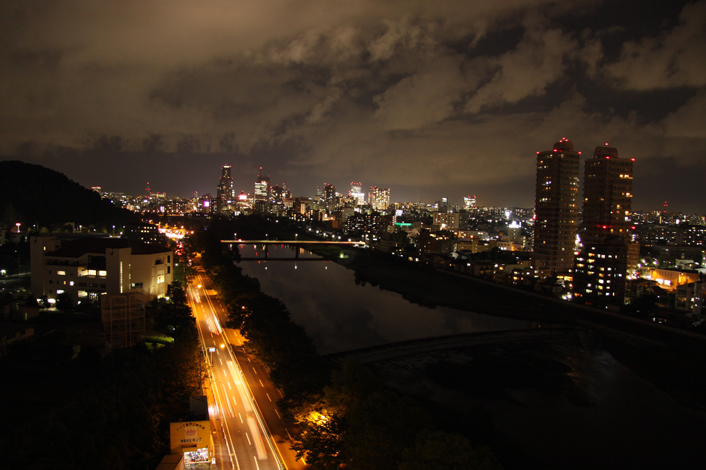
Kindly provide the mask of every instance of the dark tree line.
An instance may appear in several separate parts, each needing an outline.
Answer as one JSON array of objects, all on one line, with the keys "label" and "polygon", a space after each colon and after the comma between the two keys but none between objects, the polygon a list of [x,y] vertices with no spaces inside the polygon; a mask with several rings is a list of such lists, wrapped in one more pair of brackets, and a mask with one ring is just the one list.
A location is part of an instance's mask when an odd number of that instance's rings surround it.
[{"label": "dark tree line", "polygon": [[433,469],[456,470],[501,470],[501,466],[487,447],[473,447],[467,438],[458,434],[450,433],[438,429],[431,415],[414,400],[386,388],[372,372],[356,363],[347,363],[333,372],[330,384],[325,387],[319,400],[312,403],[302,403],[295,417],[302,429],[298,442],[293,446],[299,457],[303,457],[312,468],[330,470],[344,468],[370,470],[396,469],[401,470]]},{"label": "dark tree line", "polygon": [[[2,371],[18,370],[30,374],[51,368],[56,371],[52,380],[73,380],[77,377],[89,377],[90,387],[56,409],[26,423],[14,422],[14,432],[6,434],[0,440],[0,453],[7,468],[42,469],[131,469],[148,470],[156,467],[162,456],[169,453],[169,423],[187,418],[189,411],[189,397],[201,394],[201,356],[197,329],[181,285],[170,285],[170,301],[161,299],[153,303],[152,311],[163,331],[174,339],[153,350],[143,343],[126,350],[115,350],[103,358],[96,348],[83,348],[77,358],[72,360],[72,349],[59,338],[50,341],[41,339],[32,344],[20,342],[3,360]],[[48,401],[53,399],[52,384],[47,383],[43,395]]]}]

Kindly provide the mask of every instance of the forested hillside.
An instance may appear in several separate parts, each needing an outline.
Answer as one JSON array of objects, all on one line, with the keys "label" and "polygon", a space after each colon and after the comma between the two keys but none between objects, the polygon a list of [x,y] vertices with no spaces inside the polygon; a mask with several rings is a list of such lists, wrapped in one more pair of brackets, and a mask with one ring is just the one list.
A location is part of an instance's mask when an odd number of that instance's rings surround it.
[{"label": "forested hillside", "polygon": [[98,232],[112,225],[122,225],[135,219],[135,215],[127,210],[117,208],[110,202],[101,198],[99,194],[71,180],[63,174],[42,166],[18,161],[0,161],[0,225],[9,228],[19,221],[24,227],[35,226],[38,231],[45,227],[50,230],[54,227],[69,223],[86,227],[92,225]]}]

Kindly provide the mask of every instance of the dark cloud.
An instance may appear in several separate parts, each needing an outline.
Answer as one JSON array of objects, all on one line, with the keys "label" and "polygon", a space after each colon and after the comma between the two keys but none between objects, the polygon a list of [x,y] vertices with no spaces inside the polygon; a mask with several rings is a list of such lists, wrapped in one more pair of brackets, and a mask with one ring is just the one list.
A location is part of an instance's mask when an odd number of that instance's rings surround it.
[{"label": "dark cloud", "polygon": [[[706,78],[706,1],[685,4],[606,1],[563,2],[532,0],[501,2],[352,1],[172,2],[166,0],[89,2],[74,0],[59,3],[0,1],[0,66],[0,153],[32,160],[70,174],[81,183],[139,192],[143,181],[162,178],[149,172],[162,170],[169,193],[213,192],[220,165],[229,163],[239,170],[236,180],[248,192],[259,166],[299,194],[308,195],[325,181],[343,185],[352,180],[393,188],[393,199],[436,200],[444,196],[459,204],[462,195],[475,194],[487,204],[533,205],[534,154],[566,135],[586,154],[605,140],[642,162],[678,158],[677,168],[700,169],[706,150]],[[117,161],[115,155],[136,166],[129,172],[107,171]],[[636,190],[636,208],[648,208],[649,198]],[[665,194],[678,191],[673,179],[664,182]],[[639,6],[645,21],[624,12]],[[703,207],[682,196],[685,209]]]}]

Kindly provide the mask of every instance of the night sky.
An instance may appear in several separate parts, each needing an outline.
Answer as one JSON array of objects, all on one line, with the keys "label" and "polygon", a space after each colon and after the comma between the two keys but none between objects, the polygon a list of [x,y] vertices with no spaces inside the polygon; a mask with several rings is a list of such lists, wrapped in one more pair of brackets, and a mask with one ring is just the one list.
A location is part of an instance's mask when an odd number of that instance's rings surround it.
[{"label": "night sky", "polygon": [[347,194],[351,180],[392,189],[392,201],[433,202],[447,196],[452,204],[460,204],[464,195],[477,195],[479,204],[533,207],[536,151],[551,149],[554,142],[566,136],[585,157],[607,142],[618,148],[621,157],[635,158],[634,210],[660,209],[665,199],[672,210],[706,214],[703,182],[706,175],[706,2],[636,1],[446,0],[442,1],[346,0],[222,0],[200,1],[148,0],[93,1],[1,0],[0,9],[0,159],[18,159],[55,169],[84,185],[138,195],[145,187],[179,197],[214,192],[222,164],[232,164],[236,189],[251,193],[260,166],[274,183],[284,183],[297,195],[312,196],[326,181]]}]

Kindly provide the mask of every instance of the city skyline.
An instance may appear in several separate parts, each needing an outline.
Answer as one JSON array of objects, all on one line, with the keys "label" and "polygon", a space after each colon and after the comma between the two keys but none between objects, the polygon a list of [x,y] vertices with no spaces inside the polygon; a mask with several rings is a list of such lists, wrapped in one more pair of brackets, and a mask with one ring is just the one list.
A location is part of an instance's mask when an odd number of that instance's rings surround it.
[{"label": "city skyline", "polygon": [[2,24],[0,90],[4,98],[0,136],[0,159],[16,159],[58,170],[84,186],[135,194],[149,181],[153,190],[174,195],[216,193],[213,174],[224,165],[231,165],[235,191],[250,192],[259,168],[297,195],[310,195],[326,181],[342,189],[352,181],[392,189],[393,201],[433,202],[447,196],[451,205],[461,205],[463,196],[477,195],[479,205],[533,207],[536,152],[565,136],[585,158],[594,148],[607,142],[627,158],[635,158],[633,210],[660,210],[666,199],[672,211],[706,214],[706,204],[693,194],[706,172],[706,76],[702,59],[706,53],[706,2],[577,1],[570,4],[528,0],[505,4],[452,1],[437,5],[426,2],[311,2],[174,4],[157,0],[117,6],[110,3],[95,5],[77,0],[56,5],[43,2],[0,2]]}]

